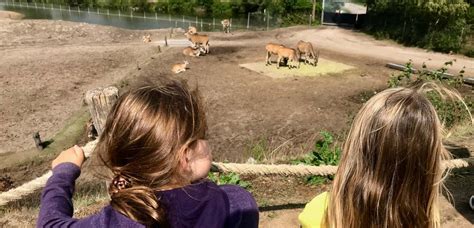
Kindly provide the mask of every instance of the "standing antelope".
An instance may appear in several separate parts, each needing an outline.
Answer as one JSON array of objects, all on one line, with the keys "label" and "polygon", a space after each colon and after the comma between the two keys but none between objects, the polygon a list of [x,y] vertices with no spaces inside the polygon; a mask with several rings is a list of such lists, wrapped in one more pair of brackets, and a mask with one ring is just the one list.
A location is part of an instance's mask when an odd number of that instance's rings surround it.
[{"label": "standing antelope", "polygon": [[304,62],[312,65],[317,66],[317,65],[319,58],[319,49],[317,53],[316,54],[311,43],[300,40],[297,44],[297,48],[296,49],[299,53],[304,54],[305,57]]},{"label": "standing antelope", "polygon": [[221,25],[222,23],[224,33],[230,33],[230,30],[231,24],[230,20],[226,19],[225,19],[221,21]]},{"label": "standing antelope", "polygon": [[291,48],[283,47],[282,47],[277,50],[278,57],[277,64],[277,69],[279,69],[280,63],[282,59],[288,59],[288,65],[289,69],[293,68],[291,63],[295,64],[298,63],[298,66],[293,66],[295,68],[299,68],[299,56],[296,50]]},{"label": "standing antelope", "polygon": [[206,55],[208,52],[209,54],[209,38],[207,35],[195,34],[190,34],[187,32],[186,31],[185,36],[189,39],[187,40],[191,41],[194,47],[204,46]]},{"label": "standing antelope", "polygon": [[189,63],[189,62],[185,60],[184,63],[180,64],[174,64],[172,68],[172,72],[176,74],[178,74],[178,73],[186,71],[187,67],[187,66]]},{"label": "standing antelope", "polygon": [[188,33],[192,35],[193,34],[197,34],[197,31],[196,27],[192,26],[189,26],[188,29],[187,33]]},{"label": "standing antelope", "polygon": [[271,55],[278,55],[278,51],[280,48],[284,48],[284,45],[271,43],[269,43],[265,46],[267,54],[266,55],[266,65],[271,65],[271,60],[270,62]]}]

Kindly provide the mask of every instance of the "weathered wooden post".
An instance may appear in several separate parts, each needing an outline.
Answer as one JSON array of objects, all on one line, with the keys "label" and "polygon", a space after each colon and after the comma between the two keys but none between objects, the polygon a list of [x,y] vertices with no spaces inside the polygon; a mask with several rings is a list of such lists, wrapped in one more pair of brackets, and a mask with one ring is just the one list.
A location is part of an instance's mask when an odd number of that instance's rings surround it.
[{"label": "weathered wooden post", "polygon": [[94,126],[97,131],[98,135],[100,136],[104,129],[106,121],[107,116],[109,112],[118,99],[118,88],[112,86],[105,88],[99,88],[87,91],[85,96],[85,100],[92,118]]},{"label": "weathered wooden post", "polygon": [[43,148],[43,144],[41,140],[39,132],[35,132],[33,135],[33,137],[35,144],[36,148],[41,151],[42,149],[43,151],[44,146]]}]

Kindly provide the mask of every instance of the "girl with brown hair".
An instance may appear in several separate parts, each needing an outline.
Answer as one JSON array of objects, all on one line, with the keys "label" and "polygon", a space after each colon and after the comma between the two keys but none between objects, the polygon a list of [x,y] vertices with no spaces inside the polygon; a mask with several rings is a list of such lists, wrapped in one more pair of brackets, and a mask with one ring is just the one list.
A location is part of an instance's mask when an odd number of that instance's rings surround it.
[{"label": "girl with brown hair", "polygon": [[80,174],[80,168],[84,159],[83,151],[76,146],[61,153],[52,163],[53,174],[43,192],[40,212],[37,227],[199,227],[258,227],[258,208],[251,194],[240,187],[230,185],[218,186],[206,179],[211,166],[211,154],[206,137],[207,128],[205,115],[198,94],[190,91],[184,83],[172,82],[162,86],[148,86],[130,91],[120,97],[108,116],[106,124],[94,152],[102,163],[111,171],[113,178],[109,186],[110,204],[96,214],[83,219],[73,219],[72,197],[75,181]]},{"label": "girl with brown hair", "polygon": [[321,194],[308,203],[298,218],[304,227],[370,228],[383,227],[427,227],[431,228],[440,227],[439,205],[438,201],[442,187],[444,168],[441,162],[450,158],[450,154],[442,145],[442,125],[433,106],[423,94],[427,91],[435,91],[460,99],[459,95],[435,84],[428,83],[408,88],[396,88],[388,89],[379,93],[367,101],[356,116],[344,145],[342,157],[330,192]]}]

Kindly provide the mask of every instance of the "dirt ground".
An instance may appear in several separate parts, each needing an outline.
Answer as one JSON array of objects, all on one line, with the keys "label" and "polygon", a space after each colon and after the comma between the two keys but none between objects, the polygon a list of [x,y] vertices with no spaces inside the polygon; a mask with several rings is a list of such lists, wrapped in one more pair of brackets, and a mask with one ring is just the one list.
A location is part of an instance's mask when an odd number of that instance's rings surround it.
[{"label": "dirt ground", "polygon": [[[0,161],[0,168],[10,166],[8,158],[20,154],[35,154],[32,134],[38,130],[44,140],[52,139],[74,115],[84,110],[83,98],[86,91],[102,86],[115,85],[121,88],[127,88],[144,81],[157,81],[165,77],[187,79],[191,86],[198,86],[204,98],[207,108],[210,135],[209,139],[217,161],[243,162],[255,156],[255,144],[263,147],[264,162],[276,162],[290,159],[309,152],[322,129],[343,136],[351,119],[364,101],[364,95],[385,88],[387,80],[392,71],[383,66],[388,62],[405,63],[411,58],[418,65],[427,60],[429,67],[437,68],[444,62],[457,58],[452,71],[457,71],[466,65],[466,75],[474,75],[474,60],[465,57],[434,53],[415,48],[408,48],[386,41],[380,41],[358,32],[332,27],[309,29],[302,27],[279,29],[267,32],[235,32],[231,34],[211,33],[211,54],[198,58],[184,57],[181,53],[182,47],[161,47],[161,54],[157,47],[166,35],[171,39],[184,39],[180,33],[169,37],[169,30],[133,31],[102,26],[60,21],[32,20],[0,20],[0,126]],[[356,67],[342,73],[329,74],[312,77],[295,77],[273,78],[238,65],[265,61],[264,45],[268,42],[278,42],[292,46],[300,39],[313,42],[321,51],[322,58]],[[284,178],[249,178],[255,187],[253,191],[263,210],[261,216],[261,227],[297,227],[296,216],[302,208],[314,195],[325,190],[326,186],[314,187],[305,185],[300,179]],[[444,223],[449,227],[467,227],[474,219],[466,204],[460,201],[455,210],[449,203],[444,204],[443,209],[449,217]],[[458,199],[474,193],[472,183],[474,172],[470,169],[461,175],[464,179],[453,179],[462,183],[464,190],[456,193]],[[12,187],[42,174],[42,171],[17,172]],[[172,64],[181,62],[186,59],[190,62],[189,70],[181,74],[173,75],[170,70]],[[458,145],[466,146],[473,152],[473,134],[467,138],[454,142]],[[144,44],[140,37],[146,33],[152,33],[152,43]],[[10,222],[5,216],[0,222],[0,227]],[[25,221],[35,221],[33,216]],[[14,213],[7,216],[18,216]]]}]

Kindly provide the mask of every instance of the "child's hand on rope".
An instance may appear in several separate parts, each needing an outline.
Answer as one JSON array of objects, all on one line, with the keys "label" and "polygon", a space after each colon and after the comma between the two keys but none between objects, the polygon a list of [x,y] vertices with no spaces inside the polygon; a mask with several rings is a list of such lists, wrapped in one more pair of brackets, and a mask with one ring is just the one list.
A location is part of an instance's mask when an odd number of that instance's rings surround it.
[{"label": "child's hand on rope", "polygon": [[61,152],[52,162],[52,169],[53,169],[58,165],[62,163],[69,162],[73,163],[79,167],[81,167],[83,162],[85,158],[83,150],[79,146],[75,145],[75,146]]}]

